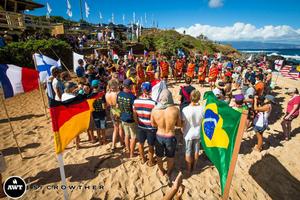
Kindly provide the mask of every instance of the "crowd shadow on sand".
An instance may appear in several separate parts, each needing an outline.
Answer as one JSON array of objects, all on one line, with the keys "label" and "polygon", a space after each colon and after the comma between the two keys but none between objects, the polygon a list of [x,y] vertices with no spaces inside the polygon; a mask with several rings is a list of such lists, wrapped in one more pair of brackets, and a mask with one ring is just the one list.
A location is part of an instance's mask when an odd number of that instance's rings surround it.
[{"label": "crowd shadow on sand", "polygon": [[[8,156],[12,155],[19,154],[18,148],[16,147],[9,147],[1,150],[4,156]],[[32,144],[27,144],[24,146],[20,147],[21,152],[24,152],[28,149],[37,148],[42,144],[38,143],[30,143]]]},{"label": "crowd shadow on sand", "polygon": [[[87,162],[82,163],[78,164],[68,164],[64,165],[65,172],[66,178],[70,178],[69,182],[78,182],[90,180],[96,178],[101,171],[108,169],[112,169],[117,167],[127,162],[122,160],[123,156],[121,154],[117,155],[112,153],[108,153],[98,156],[92,156],[86,158]],[[41,171],[35,176],[26,178],[25,180],[27,184],[31,184],[40,186],[49,184],[59,182],[61,181],[59,167],[45,171]]]},{"label": "crowd shadow on sand", "polygon": [[249,173],[252,177],[263,190],[269,195],[271,199],[275,200],[290,199],[299,199],[300,195],[300,181],[295,178],[290,173],[273,155],[267,154],[262,159],[258,161],[249,168]]},{"label": "crowd shadow on sand", "polygon": [[[34,116],[35,118],[44,116],[44,114],[36,114],[38,115],[32,114],[27,114],[29,115],[25,115],[14,117],[10,117],[10,121],[19,121],[33,118]],[[7,123],[8,121],[8,119],[6,118],[4,119],[0,119],[0,124],[3,123]]]}]

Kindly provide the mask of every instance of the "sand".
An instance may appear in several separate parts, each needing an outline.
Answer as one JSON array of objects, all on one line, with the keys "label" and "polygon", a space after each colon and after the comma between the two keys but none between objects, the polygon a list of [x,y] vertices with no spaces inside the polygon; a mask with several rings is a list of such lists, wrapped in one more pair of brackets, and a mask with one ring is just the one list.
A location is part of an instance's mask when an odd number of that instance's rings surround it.
[{"label": "sand", "polygon": [[[250,131],[244,134],[231,187],[230,199],[297,199],[300,195],[300,161],[299,157],[300,151],[300,140],[299,127],[300,117],[293,121],[293,138],[289,141],[283,141],[282,136],[280,122],[284,114],[281,108],[285,108],[289,97],[284,94],[284,88],[299,86],[299,81],[279,77],[277,82],[278,88],[274,90],[277,99],[280,103],[273,110],[270,128],[264,135],[264,150],[260,153],[251,151],[256,141],[254,133]],[[10,176],[15,175],[23,177],[31,187],[21,199],[63,199],[63,192],[55,187],[61,186],[57,160],[55,155],[50,120],[45,117],[39,90],[20,95],[5,101],[18,140],[25,160],[20,159],[2,104],[0,110],[0,149],[4,153],[8,168],[3,174],[4,179]],[[159,176],[157,166],[151,167],[140,164],[138,157],[131,159],[124,158],[122,150],[117,150],[114,154],[110,150],[110,144],[103,146],[98,146],[87,142],[87,137],[84,132],[81,136],[83,149],[77,150],[72,142],[63,154],[68,185],[76,186],[76,190],[68,191],[71,199],[161,199],[169,188],[165,178]],[[183,199],[218,199],[220,195],[220,189],[218,172],[202,154],[195,172],[191,177],[182,180],[185,187]],[[185,169],[183,144],[181,135],[177,135],[178,141],[174,173],[171,178],[175,179],[177,172]],[[178,98],[179,85],[170,85],[175,98]],[[111,139],[112,128],[107,130],[107,137]],[[85,189],[78,189],[79,185],[89,187]]]}]

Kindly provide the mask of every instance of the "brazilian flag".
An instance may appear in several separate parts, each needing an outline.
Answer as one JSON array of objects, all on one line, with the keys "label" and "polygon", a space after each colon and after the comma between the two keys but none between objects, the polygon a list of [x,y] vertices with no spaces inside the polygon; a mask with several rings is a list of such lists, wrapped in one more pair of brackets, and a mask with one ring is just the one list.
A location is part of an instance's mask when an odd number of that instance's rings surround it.
[{"label": "brazilian flag", "polygon": [[229,168],[231,161],[233,151],[235,144],[236,138],[241,117],[241,113],[229,107],[227,103],[218,100],[212,92],[206,92],[204,95],[204,99],[206,99],[206,104],[201,129],[201,140],[205,153],[218,170],[220,177],[221,189],[223,194],[227,178]]}]

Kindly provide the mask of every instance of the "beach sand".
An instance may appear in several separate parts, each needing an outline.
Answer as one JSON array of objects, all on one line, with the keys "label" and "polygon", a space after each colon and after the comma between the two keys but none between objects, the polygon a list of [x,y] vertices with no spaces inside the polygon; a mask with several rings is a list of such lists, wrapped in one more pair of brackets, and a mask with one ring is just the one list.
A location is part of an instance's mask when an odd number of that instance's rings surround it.
[{"label": "beach sand", "polygon": [[[270,127],[264,134],[264,150],[260,153],[251,151],[256,142],[256,137],[252,131],[244,133],[230,192],[230,199],[299,199],[300,193],[300,140],[299,127],[300,117],[293,121],[293,138],[289,141],[283,141],[280,122],[283,117],[288,98],[284,92],[284,88],[299,86],[299,81],[279,77],[277,82],[278,88],[274,91],[280,104],[273,108]],[[8,168],[3,174],[3,180],[12,175],[21,176],[31,187],[21,199],[63,199],[63,192],[55,187],[61,186],[59,170],[54,148],[53,134],[51,130],[51,121],[45,117],[39,90],[20,95],[5,101],[23,155],[25,159],[21,160],[17,150],[15,142],[5,115],[3,104],[0,108],[0,149],[4,154]],[[68,190],[71,199],[161,199],[169,189],[166,178],[159,176],[157,166],[151,167],[140,164],[138,157],[131,159],[124,158],[123,153],[120,149],[113,153],[109,150],[111,145],[99,146],[87,142],[87,133],[80,134],[84,149],[75,150],[75,146],[72,142],[63,154],[67,180],[67,184],[73,186],[85,186],[90,188],[82,189]],[[191,177],[183,180],[185,188],[183,199],[218,199],[220,195],[219,173],[206,158],[201,154],[196,171]],[[178,142],[174,173],[170,179],[174,180],[178,172],[185,169],[184,154],[184,149],[181,136],[177,134]],[[174,98],[178,100],[179,85],[170,85]],[[112,128],[107,130],[107,137],[111,139]]]}]

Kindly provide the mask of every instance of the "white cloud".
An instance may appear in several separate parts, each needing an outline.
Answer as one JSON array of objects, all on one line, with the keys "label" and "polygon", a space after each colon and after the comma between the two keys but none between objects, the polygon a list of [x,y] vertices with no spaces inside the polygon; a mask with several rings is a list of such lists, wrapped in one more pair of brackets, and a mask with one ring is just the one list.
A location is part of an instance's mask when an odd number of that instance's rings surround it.
[{"label": "white cloud", "polygon": [[248,40],[255,41],[292,41],[300,43],[300,29],[295,29],[287,25],[274,26],[270,25],[258,28],[251,24],[242,23],[238,22],[232,26],[228,26],[222,27],[206,25],[198,24],[193,25],[189,27],[183,27],[175,29],[182,34],[184,30],[186,33],[195,37],[201,34],[201,33],[208,37],[209,39],[219,41],[244,41]]},{"label": "white cloud", "polygon": [[209,0],[208,5],[210,6],[208,7],[215,8],[222,7],[223,5],[223,0]]}]

